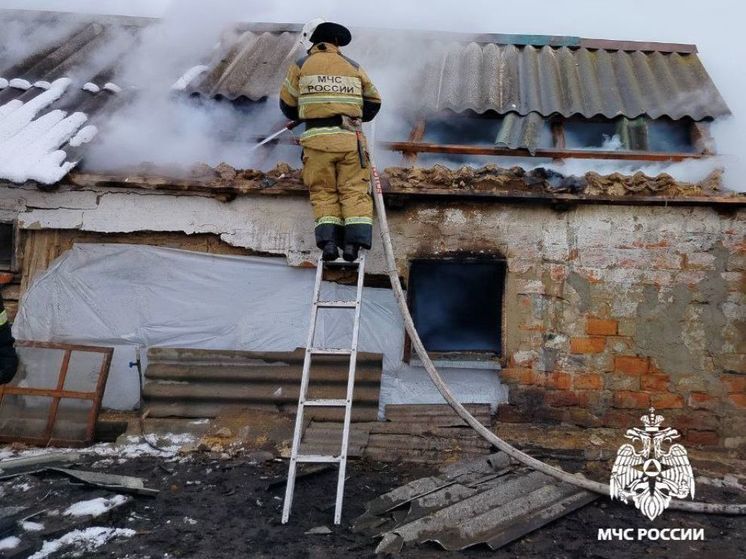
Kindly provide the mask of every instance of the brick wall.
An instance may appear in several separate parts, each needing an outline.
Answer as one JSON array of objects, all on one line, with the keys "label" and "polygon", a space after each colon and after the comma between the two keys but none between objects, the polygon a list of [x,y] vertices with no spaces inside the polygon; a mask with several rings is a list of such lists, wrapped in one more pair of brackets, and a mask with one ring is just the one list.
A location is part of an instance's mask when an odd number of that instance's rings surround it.
[{"label": "brick wall", "polygon": [[506,321],[509,331],[507,365],[501,377],[510,387],[509,404],[498,407],[499,420],[511,422],[563,422],[583,426],[632,427],[651,405],[666,417],[666,424],[681,430],[684,444],[722,447],[746,454],[746,232],[743,213],[723,216],[711,211],[677,210],[681,214],[644,209],[636,213],[607,207],[603,213],[592,211],[574,215],[569,227],[555,235],[552,242],[509,259],[509,294],[515,298]]},{"label": "brick wall", "polygon": [[412,203],[389,212],[399,271],[405,278],[411,258],[493,253],[507,258],[504,329],[505,367],[500,374],[509,389],[509,404],[498,407],[498,420],[510,422],[562,422],[582,426],[602,426],[625,429],[639,424],[639,417],[653,404],[666,418],[666,424],[681,430],[684,445],[716,446],[746,455],[746,210],[724,211],[706,207],[667,207],[580,205],[563,212],[536,205],[448,202]]},{"label": "brick wall", "polygon": [[[508,404],[498,409],[502,421],[566,422],[586,426],[632,427],[651,403],[663,412],[670,424],[685,433],[684,444],[716,445],[746,453],[746,211],[696,207],[580,205],[561,212],[542,205],[476,202],[441,197],[440,201],[408,201],[388,211],[399,273],[406,279],[411,259],[460,254],[494,254],[507,258],[504,329],[505,368],[501,374],[510,391]],[[177,196],[109,189],[42,193],[31,187],[4,189],[6,213],[20,212],[19,223],[29,229],[68,229],[77,238],[108,232],[129,242],[152,242],[151,235],[208,238],[241,252],[287,254],[291,263],[307,262],[314,249],[310,210],[306,198],[240,197],[229,204],[198,196]],[[55,242],[25,245],[24,283],[59,253]],[[373,274],[385,273],[382,251],[377,235],[365,270]]]}]

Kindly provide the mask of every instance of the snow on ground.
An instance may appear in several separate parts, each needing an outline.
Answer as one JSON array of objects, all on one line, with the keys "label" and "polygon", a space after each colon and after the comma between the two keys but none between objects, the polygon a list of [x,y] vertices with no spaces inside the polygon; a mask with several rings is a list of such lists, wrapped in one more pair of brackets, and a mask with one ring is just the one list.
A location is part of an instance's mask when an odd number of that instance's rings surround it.
[{"label": "snow on ground", "polygon": [[83,449],[63,448],[29,448],[21,450],[14,450],[10,446],[0,447],[0,461],[7,459],[45,455],[56,453],[78,453],[89,456],[100,456],[104,460],[119,459],[120,461],[145,456],[150,456],[174,459],[179,451],[183,446],[195,443],[198,437],[188,433],[168,433],[156,435],[148,435],[147,439],[161,450],[155,448],[144,441],[142,437],[132,436],[124,438],[122,444],[112,443],[99,443]]},{"label": "snow on ground", "polygon": [[12,536],[0,539],[0,551],[4,550],[8,550],[16,548],[20,543],[21,540],[18,537]]},{"label": "snow on ground", "polygon": [[73,504],[64,511],[63,515],[76,517],[87,516],[96,517],[102,515],[110,510],[127,502],[128,498],[123,495],[116,495],[110,498],[100,497],[85,501],[81,501]]},{"label": "snow on ground", "polygon": [[25,531],[30,532],[36,532],[44,530],[45,526],[43,524],[31,521],[22,521],[21,526]]},{"label": "snow on ground", "polygon": [[24,483],[19,483],[14,485],[13,488],[21,491],[26,492],[32,488],[31,484],[27,482],[22,482]]},{"label": "snow on ground", "polygon": [[66,534],[55,540],[45,541],[41,550],[30,556],[29,559],[43,559],[58,551],[64,547],[73,546],[81,551],[92,551],[102,546],[112,539],[119,537],[132,537],[137,533],[133,530],[129,529],[98,527],[93,527],[83,530],[75,530]]}]

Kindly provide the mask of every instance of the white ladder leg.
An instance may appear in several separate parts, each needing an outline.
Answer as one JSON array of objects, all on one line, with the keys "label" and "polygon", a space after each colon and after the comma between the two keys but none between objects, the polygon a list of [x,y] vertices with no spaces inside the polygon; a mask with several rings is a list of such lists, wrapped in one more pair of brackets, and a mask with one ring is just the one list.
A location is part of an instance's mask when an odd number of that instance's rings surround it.
[{"label": "white ladder leg", "polygon": [[311,351],[314,341],[318,311],[317,301],[318,303],[323,273],[323,262],[320,258],[317,267],[313,295],[313,301],[309,326],[309,330],[304,358],[298,404],[296,412],[296,417],[292,447],[282,516],[282,524],[287,523],[292,505],[297,467],[298,452],[303,431],[304,413],[304,403],[306,398],[309,381],[311,360],[312,356]]},{"label": "white ladder leg", "polygon": [[[355,263],[328,262],[318,259],[311,316],[311,320],[304,359],[299,397],[282,518],[283,525],[288,522],[292,504],[298,463],[338,463],[339,467],[334,519],[334,524],[340,524],[345,480],[356,366],[364,277],[365,256],[363,252]],[[303,433],[304,411],[306,406],[317,407],[345,407],[340,452],[338,456],[311,455],[303,455],[299,453]],[[345,399],[308,399],[308,390],[311,363],[313,355],[349,355],[348,379]],[[319,308],[335,310],[354,309],[354,317],[350,348],[327,348],[314,346]],[[325,265],[346,267],[357,266],[356,301],[320,301],[320,292]]]},{"label": "white ladder leg", "polygon": [[335,525],[340,524],[341,518],[346,470],[353,396],[355,380],[359,330],[364,278],[365,255],[363,254],[359,257],[356,297],[356,307],[354,311],[354,316],[348,377],[345,412],[342,435],[342,440],[335,507],[334,520]]}]

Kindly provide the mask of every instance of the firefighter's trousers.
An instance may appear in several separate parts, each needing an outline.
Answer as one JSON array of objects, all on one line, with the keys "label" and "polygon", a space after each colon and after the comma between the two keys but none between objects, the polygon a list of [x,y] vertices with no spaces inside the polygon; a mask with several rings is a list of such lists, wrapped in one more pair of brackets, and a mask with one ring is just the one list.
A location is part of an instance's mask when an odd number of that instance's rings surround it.
[{"label": "firefighter's trousers", "polygon": [[339,246],[346,244],[354,244],[367,249],[371,248],[372,232],[372,200],[369,193],[370,175],[369,167],[362,168],[357,150],[338,152],[321,151],[304,146],[303,163],[303,182],[309,189],[315,220],[315,232],[317,247],[322,248],[328,241],[333,241]]}]

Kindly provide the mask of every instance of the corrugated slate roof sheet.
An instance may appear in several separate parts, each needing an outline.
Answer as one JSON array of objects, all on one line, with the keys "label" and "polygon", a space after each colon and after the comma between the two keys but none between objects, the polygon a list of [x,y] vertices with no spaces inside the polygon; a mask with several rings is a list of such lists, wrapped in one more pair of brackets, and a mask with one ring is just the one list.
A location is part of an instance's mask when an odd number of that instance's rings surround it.
[{"label": "corrugated slate roof sheet", "polygon": [[468,461],[463,461],[443,467],[440,473],[412,481],[368,502],[365,513],[353,521],[353,531],[382,539],[374,553],[384,555],[399,555],[404,547],[412,547],[433,541],[448,551],[462,550],[480,544],[485,544],[495,550],[597,499],[597,495],[551,478],[542,473],[518,466],[504,453],[498,453]]},{"label": "corrugated slate roof sheet", "polygon": [[480,113],[490,110],[503,114],[514,111],[523,116],[533,112],[546,116],[557,114],[567,117],[578,115],[589,118],[600,115],[607,118],[648,116],[652,118],[669,117],[673,119],[688,117],[697,120],[721,116],[730,112],[696,54],[601,50],[504,45],[470,43],[466,45],[454,43],[450,45],[439,64],[440,70],[427,72],[422,89],[424,93],[423,104],[431,110],[451,109],[459,112],[469,109]]},{"label": "corrugated slate roof sheet", "polygon": [[[640,116],[702,119],[728,115],[729,110],[696,53],[594,49],[582,47],[517,45],[460,41],[443,45],[430,38],[410,38],[413,48],[432,54],[414,70],[418,75],[412,80],[418,92],[415,109],[435,112],[447,109],[459,112],[466,111],[529,114],[615,118],[621,116],[632,118]],[[212,64],[209,73],[191,85],[190,91],[210,96],[222,96],[233,99],[243,96],[254,101],[276,95],[288,65],[303,53],[296,45],[294,32],[260,32],[246,31]],[[368,69],[375,67],[379,73],[405,63],[400,56],[392,56],[386,41],[363,32],[346,51],[354,56],[361,52],[360,62]]]},{"label": "corrugated slate roof sheet", "polygon": [[[143,392],[144,404],[150,411],[150,417],[214,417],[233,406],[284,410],[290,412],[294,411],[298,401],[302,366],[305,350],[299,349],[292,352],[257,352],[179,348],[150,348]],[[382,365],[381,354],[359,353],[352,415],[353,421],[373,421],[377,419]],[[314,384],[309,390],[309,398],[332,399],[343,397],[346,389],[349,360],[334,356],[324,356],[315,359]],[[305,412],[308,419],[341,421],[344,415],[344,408],[316,407]]]},{"label": "corrugated slate roof sheet", "polygon": [[[1,66],[8,57],[0,57],[0,178],[20,183],[31,179],[43,184],[55,184],[80,161],[85,144],[95,136],[99,115],[116,104],[119,88],[111,82],[118,57],[127,46],[120,28],[117,32],[118,42],[112,41],[112,28],[96,23],[85,23],[71,26],[68,32],[38,51],[12,62],[6,67]],[[0,25],[11,25],[17,16],[0,13]],[[50,17],[40,13],[40,21],[44,22]],[[3,44],[3,53],[14,45]],[[28,25],[34,22],[34,18],[22,22]]]},{"label": "corrugated slate roof sheet", "polygon": [[[451,110],[455,111],[496,112],[504,116],[495,144],[515,148],[535,149],[548,118],[556,115],[613,118],[657,117],[711,119],[730,112],[691,45],[660,45],[652,43],[617,43],[568,37],[444,34],[360,30],[345,53],[361,61],[388,99],[385,103],[403,115]],[[45,12],[0,12],[0,121],[6,137],[0,139],[0,178],[22,182],[25,178],[52,183],[80,160],[86,146],[80,144],[95,134],[94,124],[126,97],[102,86],[115,79],[115,65],[149,21],[111,16],[78,19]],[[218,53],[207,66],[195,66],[180,79],[177,89],[209,97],[257,101],[276,96],[288,66],[305,53],[296,40],[299,26],[282,24],[238,24],[224,33]],[[71,144],[70,140],[85,126],[89,130]],[[42,162],[23,159],[17,154],[31,154]],[[95,85],[83,88],[88,81]]]},{"label": "corrugated slate roof sheet", "polygon": [[223,97],[233,100],[242,96],[255,101],[267,96],[278,94],[281,82],[291,62],[295,60],[291,55],[297,39],[296,33],[283,32],[276,34],[245,32],[228,49],[226,54],[216,60],[209,70],[188,87],[188,91],[195,92],[211,97]]},{"label": "corrugated slate roof sheet", "polygon": [[539,143],[542,131],[546,124],[544,117],[537,113],[533,112],[525,116],[518,115],[517,113],[510,113],[506,115],[502,122],[497,136],[495,142],[496,146],[507,147],[512,149],[525,148],[533,155]]}]

